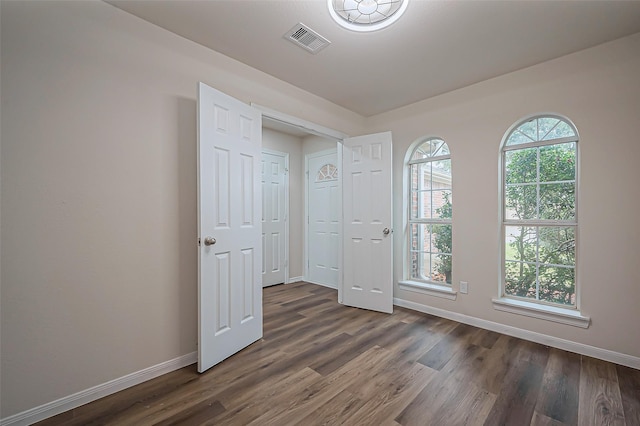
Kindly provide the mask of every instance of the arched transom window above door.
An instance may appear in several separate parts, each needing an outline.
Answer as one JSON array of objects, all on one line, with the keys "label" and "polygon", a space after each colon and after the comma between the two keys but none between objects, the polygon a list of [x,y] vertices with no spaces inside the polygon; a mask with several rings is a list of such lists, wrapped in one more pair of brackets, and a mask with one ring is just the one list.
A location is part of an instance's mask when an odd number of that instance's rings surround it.
[{"label": "arched transom window above door", "polygon": [[337,167],[333,164],[324,164],[318,171],[316,175],[316,182],[328,181],[337,180],[338,178],[338,171]]}]

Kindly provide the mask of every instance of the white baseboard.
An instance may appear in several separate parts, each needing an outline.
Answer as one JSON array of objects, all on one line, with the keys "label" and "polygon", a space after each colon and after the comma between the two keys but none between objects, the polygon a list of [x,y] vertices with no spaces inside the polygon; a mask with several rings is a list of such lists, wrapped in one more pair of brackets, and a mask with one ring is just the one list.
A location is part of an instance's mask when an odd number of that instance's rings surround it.
[{"label": "white baseboard", "polygon": [[[0,420],[0,426],[19,426],[32,424],[120,391],[197,362],[197,351],[176,358],[127,375],[25,411]],[[432,307],[394,297],[394,305],[433,315],[526,340],[623,365],[640,370],[640,358],[612,351],[510,326]],[[302,281],[302,277],[295,277],[288,282],[295,282]],[[336,288],[322,283],[313,283],[331,288]]]},{"label": "white baseboard", "polygon": [[293,283],[300,282],[304,280],[302,276],[297,276],[299,277],[290,277],[288,281],[288,283]]},{"label": "white baseboard", "polygon": [[318,285],[336,290],[337,290],[337,286],[332,285],[324,283],[313,281],[305,279],[304,281],[313,284]]},{"label": "white baseboard", "polygon": [[545,345],[607,361],[626,366],[640,370],[640,358],[625,354],[563,339],[506,325],[490,321],[429,306],[398,298],[394,298],[394,305],[407,308],[429,314],[500,333]]},{"label": "white baseboard", "polygon": [[162,375],[179,369],[197,362],[197,352],[193,352],[127,375],[59,399],[25,411],[0,420],[0,426],[10,425],[15,426],[29,425],[67,411],[109,395],[152,379]]}]

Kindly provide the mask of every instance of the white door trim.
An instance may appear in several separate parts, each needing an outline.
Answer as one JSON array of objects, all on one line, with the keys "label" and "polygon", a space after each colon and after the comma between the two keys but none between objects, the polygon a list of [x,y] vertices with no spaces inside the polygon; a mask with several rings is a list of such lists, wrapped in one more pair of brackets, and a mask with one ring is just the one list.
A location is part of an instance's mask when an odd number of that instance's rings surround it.
[{"label": "white door trim", "polygon": [[262,153],[265,153],[284,158],[286,172],[284,180],[285,190],[284,188],[285,208],[284,212],[285,220],[285,227],[284,242],[285,246],[284,271],[284,284],[289,283],[289,232],[290,232],[289,225],[290,222],[289,217],[289,183],[290,185],[289,176],[289,169],[290,165],[289,160],[289,153],[282,152],[262,147]]},{"label": "white door trim", "polygon": [[[344,286],[344,205],[342,201],[340,206],[341,212],[341,218],[339,226],[340,238],[342,242],[339,244],[338,263],[339,270],[338,279],[338,303],[343,304]],[[343,176],[343,142],[340,140],[337,147],[337,159],[339,167],[338,182],[341,193],[341,201],[343,198],[344,185]]]},{"label": "white door trim", "polygon": [[252,102],[250,105],[262,113],[262,117],[281,122],[281,123],[295,127],[311,134],[328,138],[339,142],[350,136],[343,133],[306,120],[295,117]]}]

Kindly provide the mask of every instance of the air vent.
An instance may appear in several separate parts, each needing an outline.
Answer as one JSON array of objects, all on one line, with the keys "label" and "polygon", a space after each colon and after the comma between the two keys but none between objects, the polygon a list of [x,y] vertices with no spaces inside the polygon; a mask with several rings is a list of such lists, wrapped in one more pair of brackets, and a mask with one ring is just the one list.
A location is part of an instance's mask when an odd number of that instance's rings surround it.
[{"label": "air vent", "polygon": [[330,41],[320,35],[303,24],[299,23],[286,33],[283,37],[288,40],[314,54],[318,52],[330,44]]}]

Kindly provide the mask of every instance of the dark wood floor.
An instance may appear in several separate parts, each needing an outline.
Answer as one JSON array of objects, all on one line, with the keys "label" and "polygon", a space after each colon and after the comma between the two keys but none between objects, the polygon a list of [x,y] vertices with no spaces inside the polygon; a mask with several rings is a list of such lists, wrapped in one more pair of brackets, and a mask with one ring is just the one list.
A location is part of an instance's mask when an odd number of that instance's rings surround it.
[{"label": "dark wood floor", "polygon": [[348,425],[640,425],[640,371],[401,308],[390,315],[345,307],[337,303],[336,291],[305,283],[266,288],[264,292],[264,338],[202,375],[190,366],[46,420],[40,425],[174,425],[296,425],[338,424]]}]

